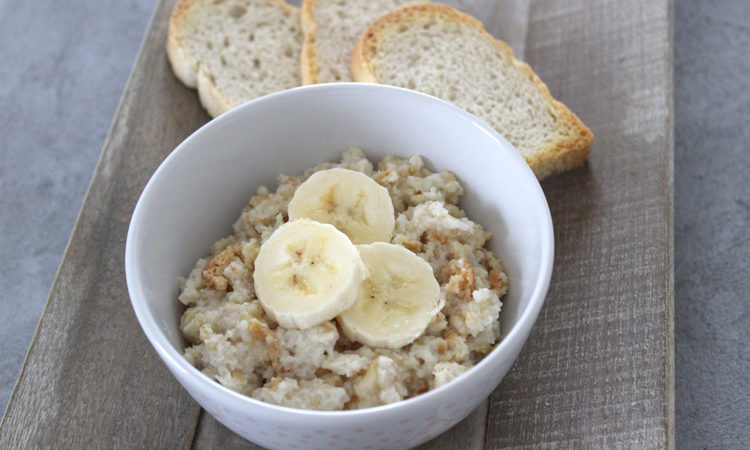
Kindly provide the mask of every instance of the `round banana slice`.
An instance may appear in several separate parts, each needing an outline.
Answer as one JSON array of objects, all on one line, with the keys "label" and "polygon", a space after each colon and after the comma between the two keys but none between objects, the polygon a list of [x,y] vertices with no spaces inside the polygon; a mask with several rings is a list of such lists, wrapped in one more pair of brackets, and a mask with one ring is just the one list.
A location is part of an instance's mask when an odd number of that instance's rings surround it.
[{"label": "round banana slice", "polygon": [[377,241],[390,241],[395,223],[394,208],[388,190],[363,173],[341,168],[335,168],[316,172],[298,187],[288,206],[289,219],[308,218],[319,222],[332,224],[347,235],[354,244],[364,244]]},{"label": "round banana slice", "polygon": [[283,327],[305,329],[331,319],[350,307],[356,299],[359,286],[366,273],[358,251],[346,235],[331,225],[300,218],[280,226],[261,247],[255,262],[254,280],[256,293],[264,310]]},{"label": "round banana slice", "polygon": [[357,246],[369,276],[360,285],[357,299],[353,306],[338,316],[337,320],[346,336],[367,345],[378,347],[398,348],[410,343],[422,334],[433,318],[442,308],[439,285],[435,278],[431,266],[425,261],[400,245],[379,242],[370,244]]}]

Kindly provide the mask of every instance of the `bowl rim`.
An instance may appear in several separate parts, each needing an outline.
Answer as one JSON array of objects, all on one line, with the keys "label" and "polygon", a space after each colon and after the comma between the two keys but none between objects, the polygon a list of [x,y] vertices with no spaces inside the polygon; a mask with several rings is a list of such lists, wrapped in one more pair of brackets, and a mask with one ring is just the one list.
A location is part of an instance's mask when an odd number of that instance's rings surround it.
[{"label": "bowl rim", "polygon": [[[211,120],[193,132],[169,153],[152,175],[142,191],[132,214],[126,238],[125,261],[126,282],[132,306],[140,326],[152,346],[170,371],[178,371],[210,390],[216,390],[252,407],[268,408],[278,413],[320,417],[353,417],[373,415],[427,401],[444,391],[454,389],[472,373],[481,370],[513,344],[522,346],[542,307],[550,284],[554,257],[554,237],[552,219],[544,193],[536,177],[515,148],[501,135],[481,119],[446,101],[420,92],[398,87],[368,83],[338,82],[297,87],[269,94],[249,101]],[[384,94],[411,97],[416,101],[427,102],[448,111],[459,119],[468,122],[497,143],[500,150],[506,152],[530,181],[536,197],[541,200],[542,219],[540,271],[529,299],[528,305],[509,331],[482,360],[465,372],[444,385],[414,397],[385,405],[352,410],[327,411],[300,409],[268,403],[234,391],[207,376],[187,361],[168,341],[148,307],[136,269],[136,240],[141,232],[138,227],[143,218],[146,199],[152,195],[156,181],[173,161],[180,158],[184,148],[190,146],[195,137],[209,129],[221,126],[246,110],[261,107],[265,104],[289,97],[322,91],[347,89],[367,93],[374,92],[376,97]]]}]

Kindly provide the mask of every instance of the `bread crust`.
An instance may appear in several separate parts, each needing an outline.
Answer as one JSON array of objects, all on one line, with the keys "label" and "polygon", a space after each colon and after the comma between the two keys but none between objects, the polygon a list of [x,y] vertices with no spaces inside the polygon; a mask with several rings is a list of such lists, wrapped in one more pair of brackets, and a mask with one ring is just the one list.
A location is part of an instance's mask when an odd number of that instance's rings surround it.
[{"label": "bread crust", "polygon": [[[207,2],[212,0],[179,0],[175,6],[170,17],[166,47],[167,56],[174,73],[181,82],[191,88],[196,88],[201,104],[211,117],[215,117],[237,106],[221,90],[207,71],[202,63],[188,52],[182,41],[183,37],[182,31],[185,25],[190,19],[190,9],[202,2]],[[291,12],[299,12],[298,8],[288,4],[283,0],[263,0],[276,5]]]},{"label": "bread crust", "polygon": [[361,82],[380,83],[374,63],[380,39],[394,26],[415,24],[426,18],[439,18],[466,24],[477,29],[483,37],[493,44],[509,57],[513,65],[529,79],[538,89],[562,124],[572,131],[569,135],[531,155],[522,155],[538,179],[557,173],[579,167],[585,163],[588,157],[594,134],[582,123],[578,117],[563,104],[552,97],[547,86],[532,70],[529,65],[516,59],[511,48],[504,42],[495,38],[489,34],[478,20],[447,5],[432,3],[404,7],[386,14],[372,23],[359,40],[352,51],[351,70],[355,81]]},{"label": "bread crust", "polygon": [[319,1],[316,0],[303,0],[301,7],[301,23],[304,36],[302,47],[300,65],[300,74],[303,85],[315,84],[319,83],[319,78],[320,68],[315,44],[317,31],[319,26],[314,17],[313,11]]},{"label": "bread crust", "polygon": [[168,59],[177,78],[188,87],[197,88],[197,77],[199,65],[197,60],[187,53],[181,41],[181,35],[180,31],[186,19],[188,11],[192,7],[196,0],[179,0],[173,10],[170,18],[166,48]]}]

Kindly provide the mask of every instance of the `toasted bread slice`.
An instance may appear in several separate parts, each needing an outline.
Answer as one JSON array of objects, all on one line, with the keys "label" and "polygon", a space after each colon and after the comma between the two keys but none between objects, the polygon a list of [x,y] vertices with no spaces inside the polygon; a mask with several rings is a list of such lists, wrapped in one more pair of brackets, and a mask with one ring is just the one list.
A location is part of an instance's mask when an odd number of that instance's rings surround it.
[{"label": "toasted bread slice", "polygon": [[564,105],[552,98],[546,86],[534,73],[528,65],[515,59],[512,50],[504,42],[494,39],[477,20],[448,6],[437,4],[428,4],[400,8],[377,19],[361,37],[352,53],[351,70],[356,81],[395,85],[424,92],[451,102],[483,119],[516,147],[539,179],[582,165],[586,161],[593,138],[591,131]]},{"label": "toasted bread slice", "polygon": [[392,10],[411,4],[424,3],[428,0],[304,0],[301,7],[302,26],[305,37],[301,57],[301,74],[303,84],[311,84],[353,80],[350,71],[351,52],[358,38],[375,19]]},{"label": "toasted bread slice", "polygon": [[253,98],[300,85],[299,64],[301,46],[303,38],[300,22],[299,10],[280,0],[237,0],[232,2],[220,0],[180,0],[175,7],[170,20],[167,44],[167,53],[175,75],[187,86],[197,88],[202,105],[214,117]]}]

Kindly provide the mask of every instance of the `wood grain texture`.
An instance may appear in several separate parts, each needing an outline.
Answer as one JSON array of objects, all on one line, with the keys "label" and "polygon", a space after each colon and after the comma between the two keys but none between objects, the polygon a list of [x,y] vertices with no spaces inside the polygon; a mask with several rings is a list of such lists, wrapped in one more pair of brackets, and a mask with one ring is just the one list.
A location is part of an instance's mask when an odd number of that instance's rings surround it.
[{"label": "wood grain texture", "polygon": [[570,448],[660,448],[673,445],[672,340],[671,123],[671,3],[645,0],[629,2],[609,1],[532,2],[526,46],[526,59],[556,96],[580,116],[596,135],[589,166],[542,182],[553,216],[556,244],[555,270],[547,301],[523,353],[491,399],[487,446],[492,447],[560,446]]},{"label": "wood grain texture", "polygon": [[[615,1],[459,0],[447,2],[480,18],[491,34],[510,42],[518,57],[528,61],[557,98],[565,102],[594,132],[596,137],[588,167],[544,180],[543,186],[553,214],[556,243],[555,271],[547,302],[519,360],[492,397],[460,424],[420,448],[583,447],[626,447],[651,448],[673,446],[672,269],[671,0]],[[103,151],[36,335],[0,429],[0,447],[57,447],[208,448],[256,448],[201,411],[166,370],[143,336],[129,303],[123,268],[125,237],[132,210],[148,178],[171,149],[209,119],[199,105],[195,92],[182,86],[171,73],[164,52],[168,17],[176,0],[159,1]]]},{"label": "wood grain texture", "polygon": [[113,447],[152,448],[186,447],[190,445],[200,409],[174,379],[148,343],[136,320],[127,293],[123,265],[126,233],[132,211],[142,189],[157,166],[175,146],[209,118],[195,103],[194,93],[182,86],[171,74],[164,52],[164,38],[172,2],[161,2],[156,9],[102,153],[16,387],[10,400],[0,431],[0,448],[109,448]]}]

